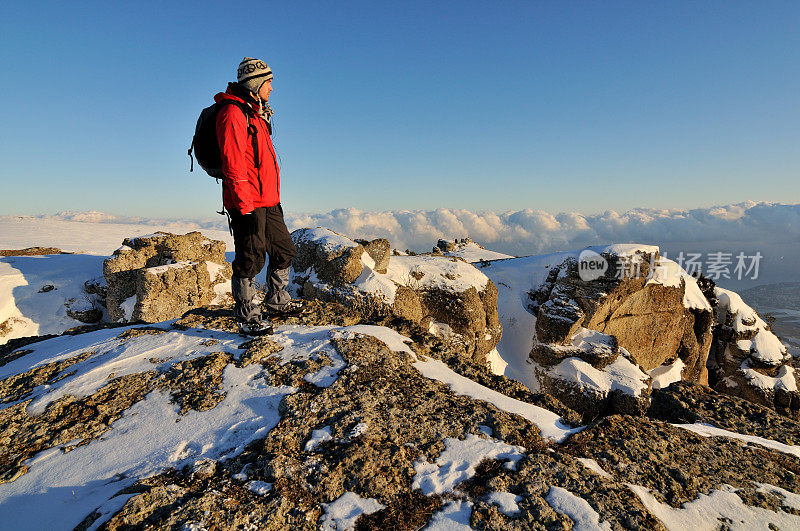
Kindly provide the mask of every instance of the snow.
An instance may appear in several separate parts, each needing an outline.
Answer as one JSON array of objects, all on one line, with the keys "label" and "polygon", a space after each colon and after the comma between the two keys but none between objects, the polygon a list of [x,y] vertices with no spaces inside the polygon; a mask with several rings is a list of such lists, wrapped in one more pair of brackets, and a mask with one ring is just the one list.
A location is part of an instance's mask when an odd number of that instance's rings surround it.
[{"label": "snow", "polygon": [[614,343],[613,337],[598,331],[588,329],[580,326],[570,339],[573,346],[582,350],[594,347],[603,346],[608,347],[609,349],[613,347]]},{"label": "snow", "polygon": [[212,283],[218,281],[224,281],[225,277],[224,272],[226,268],[225,264],[220,264],[215,262],[205,261],[206,266],[208,271],[210,280]]},{"label": "snow", "polygon": [[[0,337],[0,344],[6,343],[9,339],[31,335],[58,334],[70,328],[84,324],[67,315],[65,304],[70,299],[79,300],[91,297],[84,292],[84,281],[102,275],[102,257],[83,255],[60,254],[56,255],[10,257],[0,257],[0,324],[9,319],[16,319],[9,334]],[[44,285],[51,285],[55,287],[53,291],[40,292]]]},{"label": "snow", "polygon": [[485,459],[501,460],[506,461],[506,467],[511,470],[516,469],[516,463],[525,456],[525,447],[510,445],[494,438],[483,438],[473,434],[468,434],[464,440],[449,438],[443,439],[446,447],[433,464],[422,458],[414,463],[415,474],[411,489],[420,488],[424,495],[437,494],[452,492],[457,485],[475,475],[477,466]]},{"label": "snow", "polygon": [[377,273],[374,269],[375,265],[374,260],[370,257],[368,253],[364,252],[361,258],[363,269],[361,274],[354,282],[355,286],[362,292],[372,295],[382,300],[388,304],[394,304],[397,287],[395,283],[385,275]]},{"label": "snow", "polygon": [[695,278],[689,275],[676,262],[660,256],[653,269],[651,278],[647,280],[647,284],[659,284],[680,289],[682,284],[684,287],[683,304],[685,308],[707,311],[712,311],[712,307],[700,289]]},{"label": "snow", "polygon": [[455,334],[450,326],[445,323],[442,323],[431,319],[431,321],[428,328],[428,332],[438,337],[446,339],[452,338]]},{"label": "snow", "polygon": [[762,508],[745,505],[741,498],[735,493],[737,489],[729,485],[722,485],[720,489],[714,490],[707,494],[700,494],[697,499],[684,504],[678,509],[658,501],[646,487],[629,484],[627,486],[639,497],[645,507],[659,519],[668,530],[682,531],[689,529],[716,530],[720,528],[721,520],[726,523],[726,529],[737,530],[766,529],[796,529],[800,527],[800,517],[781,511],[774,512]]},{"label": "snow", "polygon": [[279,352],[272,355],[283,364],[300,360],[318,360],[323,353],[332,363],[321,367],[319,371],[304,376],[304,380],[319,387],[328,387],[335,382],[339,371],[347,364],[330,343],[333,326],[306,327],[297,325],[288,325],[277,328],[271,339],[281,344],[284,348]]},{"label": "snow", "polygon": [[454,292],[462,292],[473,287],[479,292],[484,290],[488,281],[487,276],[474,266],[470,264],[457,259],[438,256],[391,256],[386,276],[397,284],[418,289],[441,289]]},{"label": "snow", "polygon": [[313,241],[321,245],[324,251],[331,254],[336,253],[341,253],[345,251],[349,248],[353,248],[359,245],[355,242],[326,228],[319,227],[315,228],[308,228],[300,229],[295,237],[302,242],[308,242]]},{"label": "snow", "polygon": [[503,330],[501,340],[497,347],[498,354],[507,364],[504,375],[522,382],[535,392],[539,387],[534,368],[528,361],[534,343],[536,318],[528,309],[530,302],[527,293],[544,283],[551,267],[560,264],[575,253],[556,253],[545,255],[516,258],[491,262],[480,270],[491,279],[498,289],[498,311]]},{"label": "snow", "polygon": [[506,368],[508,365],[503,359],[500,355],[496,348],[490,351],[486,356],[486,361],[492,373],[496,375],[504,375]]},{"label": "snow", "polygon": [[591,506],[588,502],[565,489],[555,486],[551,486],[546,499],[549,505],[557,512],[565,515],[572,519],[574,524],[572,529],[575,531],[611,530],[611,526],[606,522],[600,522],[600,516]]},{"label": "snow", "polygon": [[323,442],[328,441],[333,439],[330,426],[327,426],[319,430],[313,430],[310,438],[307,442],[305,446],[305,451],[310,452],[312,451]]},{"label": "snow", "polygon": [[[108,383],[110,374],[119,377],[154,370],[165,372],[172,364],[182,361],[189,360],[215,352],[235,352],[242,339],[234,334],[213,333],[220,343],[208,346],[203,345],[213,334],[209,332],[198,331],[187,333],[179,331],[169,331],[159,335],[147,334],[126,340],[116,338],[94,345],[95,353],[84,360],[71,366],[69,372],[74,373],[46,386],[37,387],[28,398],[33,398],[27,409],[28,414],[37,415],[43,412],[48,405],[64,396],[71,395],[79,398],[89,396]],[[73,356],[85,352],[84,348],[73,351]]]},{"label": "snow", "polygon": [[164,231],[179,234],[199,230],[208,238],[224,241],[229,249],[233,249],[233,239],[227,230],[202,229],[195,223],[174,222],[154,223],[102,223],[22,216],[0,216],[0,249],[18,249],[36,246],[55,247],[67,251],[107,257],[120,247],[120,242],[129,237],[142,237],[158,231]]},{"label": "snow", "polygon": [[800,457],[800,446],[789,445],[772,440],[750,435],[742,434],[722,429],[706,423],[695,423],[693,424],[673,424],[674,426],[691,431],[705,437],[719,436],[736,439],[744,442],[758,445],[772,449],[781,452]]},{"label": "snow", "polygon": [[583,464],[587,468],[591,470],[601,476],[607,479],[614,479],[612,475],[604,470],[594,459],[586,458],[577,458],[577,460]]},{"label": "snow", "polygon": [[20,288],[30,292],[29,283],[21,272],[10,264],[7,259],[0,259],[0,323],[11,327],[10,332],[0,337],[0,344],[4,344],[10,339],[37,334],[40,325],[32,320],[24,316],[22,312],[18,307],[13,293]]},{"label": "snow", "polygon": [[486,495],[486,501],[497,505],[500,511],[506,515],[512,517],[517,515],[520,511],[518,504],[523,498],[520,496],[507,492],[492,492]]},{"label": "snow", "polygon": [[744,351],[749,351],[752,358],[767,364],[775,365],[782,364],[787,355],[787,349],[781,342],[768,328],[766,323],[759,317],[756,311],[745,303],[737,293],[717,287],[715,293],[719,300],[717,320],[719,324],[724,324],[728,313],[734,315],[733,329],[737,333],[750,332],[756,331],[754,337],[749,340],[737,340],[737,347]]},{"label": "snow", "polygon": [[443,252],[443,255],[453,257],[459,257],[467,262],[474,263],[482,261],[488,261],[502,259],[513,258],[513,256],[485,249],[473,242],[462,244],[457,244],[455,250]]},{"label": "snow", "polygon": [[184,416],[178,416],[178,406],[171,403],[169,393],[156,390],[130,408],[101,438],[65,453],[57,449],[44,450],[26,463],[30,470],[14,482],[0,485],[0,521],[9,528],[50,529],[70,529],[121,489],[132,485],[136,480],[159,472],[169,466],[179,467],[199,459],[223,459],[240,453],[249,442],[265,435],[279,420],[278,405],[283,398],[295,390],[288,387],[271,387],[264,382],[261,366],[253,365],[240,369],[230,365],[225,369],[222,390],[227,395],[215,408],[204,412],[190,411]]},{"label": "snow", "polygon": [[554,367],[546,369],[541,369],[552,377],[570,382],[582,389],[605,396],[610,392],[618,390],[632,396],[640,396],[648,387],[650,377],[628,359],[629,353],[620,347],[620,354],[616,360],[603,369],[598,369],[577,357],[566,358]]},{"label": "snow", "polygon": [[573,433],[581,430],[583,428],[571,428],[562,422],[561,418],[556,414],[545,409],[525,402],[514,399],[479,384],[454,372],[441,361],[430,358],[426,361],[417,361],[412,365],[426,377],[449,385],[453,392],[490,403],[499,409],[510,413],[519,415],[533,423],[540,429],[542,437],[557,442],[561,442]]},{"label": "snow", "polygon": [[796,510],[800,510],[800,495],[770,484],[754,482],[759,488],[756,490],[759,492],[776,495],[782,499],[782,505]]},{"label": "snow", "polygon": [[788,365],[784,365],[779,368],[775,377],[765,375],[750,367],[747,360],[744,360],[739,369],[745,376],[751,385],[764,389],[782,389],[791,392],[797,391],[797,382],[795,376],[795,369]]},{"label": "snow", "polygon": [[537,425],[543,437],[558,442],[583,428],[572,428],[563,423],[558,415],[543,408],[511,398],[477,383],[456,373],[441,361],[429,358],[425,361],[420,360],[408,346],[413,340],[389,328],[371,325],[355,325],[335,330],[334,333],[344,337],[348,334],[363,334],[372,336],[382,341],[393,351],[407,352],[416,361],[412,364],[423,376],[449,385],[453,392],[490,403],[499,409],[510,413],[517,414]]},{"label": "snow", "polygon": [[195,262],[189,261],[179,261],[168,264],[146,268],[145,267],[144,271],[149,274],[158,275],[163,273],[171,269],[180,269],[192,266]]},{"label": "snow", "polygon": [[214,299],[210,303],[210,305],[225,305],[228,301],[228,297],[232,295],[232,287],[231,280],[227,280],[216,284],[213,287],[215,295]]},{"label": "snow", "polygon": [[656,245],[651,245],[631,243],[592,246],[586,248],[601,255],[605,253],[620,256],[631,256],[638,253],[653,254],[659,252],[659,247]]},{"label": "snow", "polygon": [[457,501],[449,502],[441,511],[435,512],[424,531],[471,531],[470,520],[473,503],[468,501]]},{"label": "snow", "polygon": [[368,429],[369,425],[364,422],[360,422],[353,427],[347,435],[347,439],[353,439],[359,437],[365,433]]},{"label": "snow", "polygon": [[246,483],[245,487],[255,493],[262,496],[266,495],[272,488],[272,483],[263,482],[263,481],[254,480]]},{"label": "snow", "polygon": [[677,382],[682,380],[682,372],[686,364],[678,357],[676,360],[669,364],[665,364],[649,371],[648,373],[652,380],[652,389],[660,389],[668,387],[672,383]]},{"label": "snow", "polygon": [[371,514],[385,508],[385,506],[375,499],[371,498],[364,498],[353,492],[348,491],[343,494],[333,502],[325,504],[321,504],[325,512],[320,523],[320,529],[326,531],[340,530],[340,531],[353,529],[356,519],[362,514]]},{"label": "snow", "polygon": [[[267,384],[263,367],[257,363],[241,368],[230,365],[224,370],[221,390],[225,397],[215,408],[201,412],[191,410],[181,417],[177,405],[172,403],[169,392],[154,390],[124,413],[103,436],[84,445],[72,441],[62,446],[72,448],[66,453],[58,447],[45,450],[25,462],[30,471],[13,482],[0,485],[0,522],[9,528],[71,529],[96,508],[107,516],[118,510],[127,498],[111,498],[115,493],[140,479],[160,472],[166,468],[232,457],[240,453],[249,442],[264,437],[279,421],[279,404],[294,388]],[[28,412],[38,413],[64,395],[87,396],[106,384],[110,376],[119,376],[152,370],[162,372],[177,362],[220,351],[239,355],[239,335],[203,329],[170,330],[158,335],[146,334],[122,340],[116,336],[139,325],[55,338],[31,345],[31,353],[0,367],[0,380],[38,366],[75,357],[85,352],[93,352],[88,358],[69,367],[60,381],[33,389]],[[271,338],[284,348],[274,355],[282,363],[316,358],[324,353],[332,362],[307,379],[317,385],[330,385],[344,363],[330,343],[332,327],[283,327]],[[261,495],[268,490],[267,484],[252,483],[247,486]],[[212,345],[202,345],[212,338],[219,341]],[[171,321],[157,325],[168,328]]]},{"label": "snow", "polygon": [[137,295],[134,294],[130,297],[126,298],[120,305],[120,309],[123,311],[124,315],[123,321],[127,322],[131,321],[137,300]]}]

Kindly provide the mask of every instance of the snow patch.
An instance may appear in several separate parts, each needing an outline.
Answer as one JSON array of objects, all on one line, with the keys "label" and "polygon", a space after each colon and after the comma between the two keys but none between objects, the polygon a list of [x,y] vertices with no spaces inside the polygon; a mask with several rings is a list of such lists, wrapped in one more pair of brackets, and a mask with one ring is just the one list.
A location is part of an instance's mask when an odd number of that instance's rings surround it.
[{"label": "snow patch", "polygon": [[493,438],[483,438],[473,434],[468,434],[464,440],[449,438],[443,439],[446,447],[433,464],[423,459],[414,462],[415,475],[412,486],[413,490],[419,487],[424,495],[439,494],[452,491],[460,483],[473,477],[480,462],[486,459],[504,460],[508,469],[512,470],[516,469],[516,463],[525,456],[525,448],[508,444]]},{"label": "snow patch", "polygon": [[700,289],[695,278],[689,275],[675,262],[662,256],[654,265],[652,273],[652,277],[648,279],[647,284],[658,284],[679,289],[684,286],[683,306],[687,308],[712,312],[712,307]]},{"label": "snow patch", "polygon": [[357,243],[350,239],[325,228],[318,227],[316,228],[309,228],[301,229],[296,237],[300,242],[314,242],[319,244],[326,253],[340,253],[346,251],[347,249],[357,247]]},{"label": "snow patch", "polygon": [[797,391],[797,384],[795,376],[795,369],[787,365],[781,366],[778,370],[777,375],[773,377],[765,375],[750,367],[746,359],[742,363],[739,369],[745,376],[750,384],[759,388],[772,390],[781,389],[791,392]]},{"label": "snow patch", "polygon": [[696,423],[692,424],[673,424],[674,426],[691,431],[705,437],[719,436],[737,439],[749,443],[758,445],[799,457],[800,457],[800,446],[789,445],[772,440],[750,435],[742,434],[719,428],[706,423]]},{"label": "snow patch", "polygon": [[433,515],[425,531],[471,531],[470,520],[473,504],[468,501],[450,501],[444,508]]},{"label": "snow patch", "polygon": [[745,505],[741,498],[734,492],[738,490],[729,485],[723,485],[720,489],[712,491],[708,494],[700,494],[697,499],[683,504],[680,508],[674,508],[667,504],[659,502],[645,486],[626,484],[639,497],[645,507],[661,521],[668,530],[683,531],[687,529],[703,529],[714,530],[720,528],[720,521],[724,521],[727,529],[738,530],[765,529],[800,529],[800,517],[780,511],[774,512],[762,508]]},{"label": "snow patch", "polygon": [[601,476],[607,479],[614,479],[612,475],[604,470],[594,459],[586,458],[577,458],[577,460],[583,464],[587,468],[591,470]]},{"label": "snow patch", "polygon": [[782,363],[787,356],[786,348],[777,337],[769,330],[767,325],[758,315],[756,311],[745,303],[737,293],[717,287],[715,287],[715,293],[719,300],[717,318],[718,324],[723,325],[729,313],[734,315],[733,330],[738,333],[749,332],[756,332],[751,340],[737,340],[737,347],[744,351],[749,351],[751,357],[766,364],[777,365]]},{"label": "snow patch", "polygon": [[137,300],[137,295],[134,294],[133,296],[127,298],[120,304],[120,308],[124,314],[123,322],[130,322],[134,311]]},{"label": "snow patch", "polygon": [[310,438],[307,442],[305,446],[305,451],[310,452],[314,450],[318,446],[322,443],[333,439],[330,426],[327,426],[319,430],[313,430]]},{"label": "snow patch", "polygon": [[677,382],[682,380],[682,372],[686,364],[678,357],[674,362],[657,367],[648,372],[648,373],[652,379],[652,389],[660,389],[668,387],[672,383]]},{"label": "snow patch", "polygon": [[556,486],[551,486],[546,499],[548,503],[555,511],[565,515],[572,519],[574,524],[572,530],[579,531],[611,530],[611,525],[607,522],[601,522],[598,514],[585,499],[579,497],[567,490]]},{"label": "snow patch", "polygon": [[508,365],[503,359],[500,355],[496,348],[490,351],[486,356],[486,361],[490,369],[493,374],[501,376],[505,374],[506,369]]},{"label": "snow patch", "polygon": [[355,522],[360,515],[365,514],[371,514],[385,508],[385,506],[375,499],[371,498],[364,498],[353,492],[348,491],[343,494],[333,502],[325,504],[321,504],[325,512],[320,523],[320,529],[326,531],[340,531],[353,529]]},{"label": "snow patch", "polygon": [[133,484],[139,479],[153,475],[170,466],[177,468],[200,459],[218,460],[238,455],[249,442],[266,435],[279,421],[278,405],[283,398],[295,390],[288,387],[272,387],[264,381],[261,365],[253,365],[240,369],[231,365],[225,369],[221,391],[227,395],[215,408],[203,412],[191,411],[180,417],[177,405],[172,403],[168,392],[154,391],[126,411],[101,438],[67,452],[45,450],[26,462],[30,471],[13,482],[0,485],[0,521],[9,528],[71,529],[97,507],[102,506],[118,491]]},{"label": "snow patch", "polygon": [[517,515],[520,511],[518,504],[523,498],[520,496],[507,492],[492,492],[486,495],[486,501],[497,505],[499,510],[506,515],[512,517]]},{"label": "snow patch", "polygon": [[548,369],[541,369],[552,377],[570,382],[585,391],[593,392],[605,396],[612,391],[618,390],[635,397],[640,396],[648,388],[650,377],[628,359],[629,354],[620,346],[620,354],[615,361],[603,369],[597,369],[587,362],[575,357],[566,358],[557,365]]},{"label": "snow patch", "polygon": [[443,251],[442,254],[446,256],[459,257],[467,262],[474,263],[482,261],[489,261],[503,259],[514,258],[514,256],[485,249],[473,242],[457,244],[454,250],[450,251]]},{"label": "snow patch", "polygon": [[272,488],[273,484],[261,481],[253,480],[245,484],[245,487],[249,490],[261,496],[266,495]]},{"label": "snow patch", "polygon": [[390,260],[386,275],[390,279],[400,285],[411,287],[415,289],[441,289],[458,293],[473,287],[479,292],[484,291],[489,279],[479,269],[472,265],[457,259],[438,256],[392,256]]}]

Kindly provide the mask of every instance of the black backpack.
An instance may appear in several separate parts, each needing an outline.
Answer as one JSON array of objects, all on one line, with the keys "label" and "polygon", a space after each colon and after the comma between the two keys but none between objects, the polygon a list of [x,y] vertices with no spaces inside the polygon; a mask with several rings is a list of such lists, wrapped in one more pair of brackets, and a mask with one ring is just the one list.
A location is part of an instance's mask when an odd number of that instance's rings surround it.
[{"label": "black backpack", "polygon": [[246,105],[236,101],[225,99],[202,110],[198,119],[194,136],[188,152],[190,159],[190,172],[193,171],[193,164],[192,151],[202,169],[211,176],[219,180],[224,178],[221,156],[216,131],[216,117],[223,105],[232,104],[240,108],[246,117],[248,126],[248,133],[251,137],[254,153],[254,164],[257,169],[260,165],[260,159],[258,151],[257,135],[257,129],[251,122],[251,111]]}]

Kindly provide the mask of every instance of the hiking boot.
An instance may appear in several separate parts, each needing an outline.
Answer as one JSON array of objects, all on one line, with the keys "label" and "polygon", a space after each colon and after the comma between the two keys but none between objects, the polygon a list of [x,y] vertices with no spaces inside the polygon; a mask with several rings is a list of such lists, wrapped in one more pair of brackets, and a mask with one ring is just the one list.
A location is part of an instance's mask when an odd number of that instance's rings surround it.
[{"label": "hiking boot", "polygon": [[290,299],[279,311],[270,307],[265,308],[267,315],[271,318],[278,318],[297,317],[304,314],[309,310],[304,300],[298,299]]},{"label": "hiking boot", "polygon": [[251,336],[257,336],[272,335],[274,331],[272,324],[268,321],[238,321],[238,326],[240,334]]}]

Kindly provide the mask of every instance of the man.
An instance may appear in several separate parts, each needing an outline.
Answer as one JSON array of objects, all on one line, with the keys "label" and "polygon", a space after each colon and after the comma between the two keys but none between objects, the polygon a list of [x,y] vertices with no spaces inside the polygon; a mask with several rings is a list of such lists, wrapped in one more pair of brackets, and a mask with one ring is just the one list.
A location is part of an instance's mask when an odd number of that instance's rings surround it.
[{"label": "man", "polygon": [[[233,262],[232,292],[235,303],[234,313],[241,332],[248,335],[265,335],[274,332],[268,318],[274,316],[281,317],[299,315],[303,310],[302,301],[292,299],[286,290],[289,280],[289,269],[296,250],[285,224],[280,198],[280,181],[279,168],[270,135],[272,110],[268,103],[272,87],[273,73],[264,61],[246,56],[239,65],[237,72],[237,82],[228,84],[227,92],[216,94],[215,102],[230,100],[233,104],[221,106],[217,116],[216,127],[224,175],[223,184],[223,203],[230,216],[235,248],[235,258]],[[254,278],[264,267],[268,254],[269,258],[267,273],[266,320],[255,300],[256,294]]]}]

